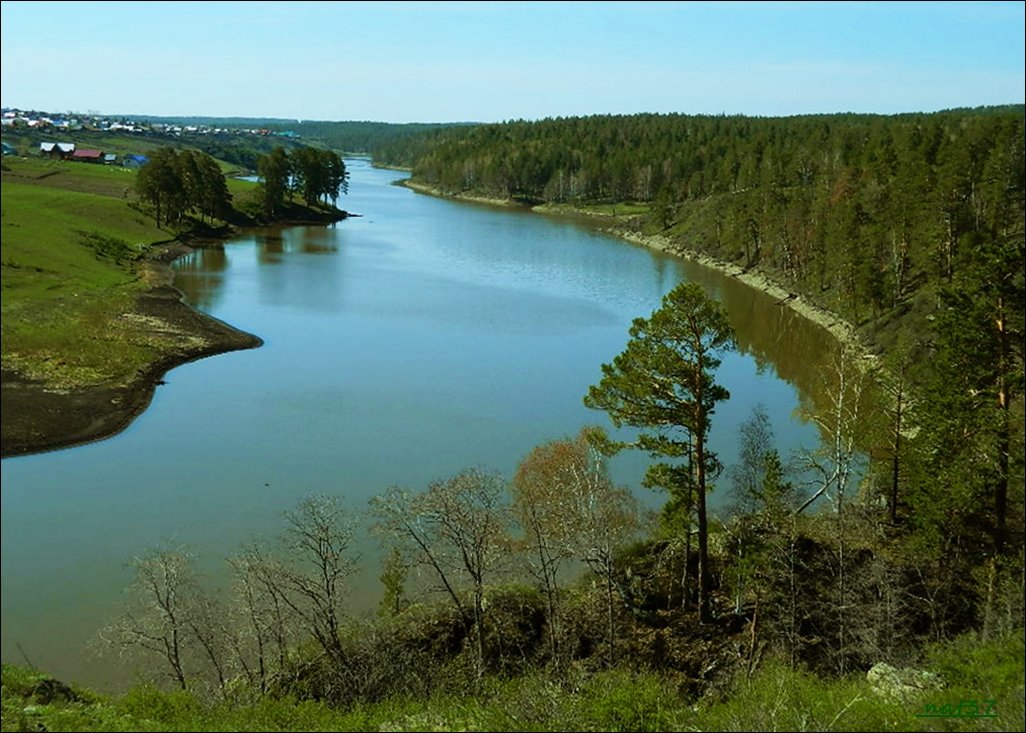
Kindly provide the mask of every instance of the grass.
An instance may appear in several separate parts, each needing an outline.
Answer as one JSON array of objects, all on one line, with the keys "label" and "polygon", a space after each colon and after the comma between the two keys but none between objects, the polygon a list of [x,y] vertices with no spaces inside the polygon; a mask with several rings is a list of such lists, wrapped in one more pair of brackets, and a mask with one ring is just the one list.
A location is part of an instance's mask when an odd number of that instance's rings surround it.
[{"label": "grass", "polygon": [[121,318],[144,285],[131,265],[152,242],[170,239],[172,235],[156,228],[152,220],[130,207],[133,172],[82,163],[7,159],[2,181],[2,253],[0,287],[2,291],[3,365],[59,388],[122,380],[152,359],[154,352],[137,326]]},{"label": "grass", "polygon": [[587,213],[594,214],[612,216],[631,216],[644,215],[649,213],[651,208],[649,204],[624,202],[612,204],[596,204],[581,206],[580,210]]},{"label": "grass", "polygon": [[640,203],[620,202],[613,204],[608,203],[592,204],[571,204],[549,203],[539,205],[535,209],[544,213],[610,217],[630,217],[648,215],[651,210],[650,204]]},{"label": "grass", "polygon": [[[452,730],[609,731],[703,730],[750,730],[783,731],[832,730],[926,731],[1023,730],[1023,637],[1021,629],[988,642],[969,635],[932,649],[924,666],[940,674],[945,689],[898,701],[874,691],[862,673],[828,680],[774,661],[764,665],[750,678],[741,675],[724,697],[691,704],[658,673],[616,669],[593,673],[571,668],[558,677],[541,670],[508,679],[488,677],[468,684],[466,693],[439,692],[424,700],[399,696],[338,710],[320,702],[268,697],[251,702],[203,702],[191,693],[162,691],[145,684],[116,699],[45,682],[47,676],[7,664],[2,667],[2,730],[161,731],[271,730],[290,731],[351,730],[412,731]],[[986,697],[996,701],[997,718],[923,718],[916,714],[926,705]]]},{"label": "grass", "polygon": [[[133,190],[136,172],[122,168],[44,158],[4,158],[0,228],[3,243],[0,270],[3,367],[57,389],[124,384],[176,344],[169,342],[176,337],[154,332],[144,319],[126,317],[131,311],[138,293],[148,285],[135,263],[153,243],[173,239],[176,234],[156,227],[152,217],[137,204]],[[258,214],[257,184],[228,177],[228,188],[240,213],[237,218],[241,223]],[[286,212],[298,219],[321,214],[314,208],[293,204]]]}]

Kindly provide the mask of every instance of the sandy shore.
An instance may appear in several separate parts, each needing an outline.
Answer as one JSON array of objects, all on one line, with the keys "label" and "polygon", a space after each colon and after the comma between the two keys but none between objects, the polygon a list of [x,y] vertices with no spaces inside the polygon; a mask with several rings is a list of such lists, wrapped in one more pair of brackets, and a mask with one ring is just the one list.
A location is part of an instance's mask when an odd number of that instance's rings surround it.
[{"label": "sandy shore", "polygon": [[723,262],[702,253],[682,247],[665,237],[657,235],[645,235],[619,230],[610,230],[610,232],[628,241],[654,249],[676,255],[721,272],[740,281],[748,286],[770,295],[802,316],[830,332],[840,343],[861,349],[861,342],[854,326],[837,315],[810,302],[799,293],[788,290],[762,272],[754,269],[747,270],[739,265]]},{"label": "sandy shore", "polygon": [[409,179],[404,179],[396,184],[423,194],[434,196],[440,198],[506,208],[531,209],[526,205],[513,200],[463,194],[449,194],[437,188]]}]

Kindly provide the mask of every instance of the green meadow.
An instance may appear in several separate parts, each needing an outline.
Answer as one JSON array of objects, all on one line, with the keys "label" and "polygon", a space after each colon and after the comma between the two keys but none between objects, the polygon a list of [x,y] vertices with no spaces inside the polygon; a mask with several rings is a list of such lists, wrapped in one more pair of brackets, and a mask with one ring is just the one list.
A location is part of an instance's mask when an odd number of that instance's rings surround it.
[{"label": "green meadow", "polygon": [[[162,346],[141,320],[126,318],[139,292],[149,284],[139,260],[152,243],[174,239],[175,233],[156,228],[153,219],[137,206],[132,192],[136,173],[120,168],[72,162],[7,158],[2,176],[2,265],[0,283],[2,288],[3,366],[54,387],[85,386],[102,383],[121,383],[155,358]],[[236,194],[254,186],[242,181],[231,184]]]}]

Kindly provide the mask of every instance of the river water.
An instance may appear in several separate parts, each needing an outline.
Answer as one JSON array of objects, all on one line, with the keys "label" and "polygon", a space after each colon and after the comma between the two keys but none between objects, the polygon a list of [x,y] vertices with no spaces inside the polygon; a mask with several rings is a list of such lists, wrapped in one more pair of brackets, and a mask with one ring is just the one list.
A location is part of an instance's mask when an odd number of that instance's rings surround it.
[{"label": "river water", "polygon": [[[344,207],[361,214],[331,227],[297,227],[244,235],[220,249],[198,250],[178,263],[177,284],[198,307],[265,340],[264,347],[189,363],[169,373],[149,408],[122,434],[93,444],[2,462],[2,660],[33,664],[64,679],[108,688],[126,679],[126,668],[94,657],[88,642],[117,608],[131,576],[124,563],[158,542],[186,545],[213,581],[223,580],[223,559],[251,539],[274,536],[282,527],[281,514],[309,493],[341,493],[355,512],[364,510],[370,497],[397,483],[416,489],[475,465],[510,474],[533,446],[609,420],[583,406],[581,397],[600,377],[600,366],[624,349],[631,319],[649,314],[680,279],[696,280],[727,306],[742,349],[725,357],[716,377],[733,395],[717,407],[711,441],[725,465],[733,462],[737,429],[757,402],[768,408],[782,454],[817,441],[816,430],[797,416],[799,403],[809,398],[832,348],[830,336],[767,297],[711,270],[610,237],[580,224],[523,212],[440,200],[390,184],[404,174],[376,169],[359,159],[348,161],[352,184]],[[371,608],[378,597],[376,551],[369,545],[352,594],[357,608]],[[662,500],[639,486],[646,460],[638,456],[615,459],[612,474],[654,507]],[[723,488],[711,498],[713,508],[726,504]]]}]

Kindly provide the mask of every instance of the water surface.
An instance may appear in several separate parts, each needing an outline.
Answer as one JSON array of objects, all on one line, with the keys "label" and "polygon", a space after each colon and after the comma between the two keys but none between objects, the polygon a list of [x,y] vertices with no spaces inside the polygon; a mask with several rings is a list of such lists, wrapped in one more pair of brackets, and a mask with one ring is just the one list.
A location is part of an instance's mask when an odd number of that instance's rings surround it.
[{"label": "water surface", "polygon": [[[440,200],[389,184],[400,175],[353,159],[348,209],[363,214],[331,227],[299,227],[247,234],[219,249],[199,250],[179,262],[177,284],[198,307],[265,340],[263,348],[213,357],[172,370],[150,406],[128,429],[107,441],[40,455],[2,460],[2,656],[5,661],[30,662],[62,678],[106,687],[115,677],[115,666],[95,661],[84,648],[98,627],[115,611],[130,576],[123,563],[161,540],[186,544],[195,551],[202,569],[219,579],[224,557],[255,536],[272,536],[282,528],[281,513],[310,492],[342,493],[354,510],[364,509],[368,498],[396,483],[417,489],[472,465],[511,473],[531,447],[593,423],[608,425],[605,415],[584,409],[581,397],[600,376],[600,366],[624,349],[631,319],[651,313],[665,293],[684,278],[700,282],[729,308],[743,350],[726,356],[717,378],[734,394],[714,415],[713,447],[729,465],[737,428],[758,401],[768,407],[783,451],[816,441],[814,430],[794,414],[832,344],[828,335],[764,296],[712,271],[618,240],[574,223],[526,213]],[[379,594],[373,549],[367,549],[366,569],[353,592],[356,605],[370,608]],[[642,456],[616,459],[614,476],[638,488],[645,463]],[[652,506],[661,499],[637,488]],[[711,501],[722,506],[722,489]]]}]

